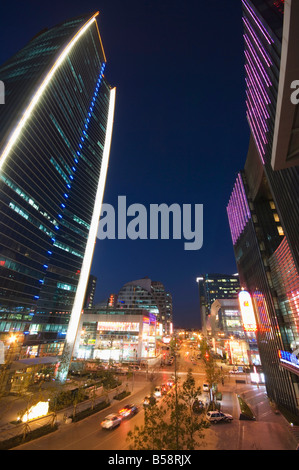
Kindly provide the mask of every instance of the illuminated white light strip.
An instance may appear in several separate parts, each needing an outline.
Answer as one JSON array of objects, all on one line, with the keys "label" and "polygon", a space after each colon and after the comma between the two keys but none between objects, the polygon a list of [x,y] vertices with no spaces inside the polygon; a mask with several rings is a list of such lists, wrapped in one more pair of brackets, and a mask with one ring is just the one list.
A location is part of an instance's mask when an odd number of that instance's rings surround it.
[{"label": "illuminated white light strip", "polygon": [[93,15],[93,16],[76,34],[62,52],[48,73],[40,86],[36,92],[15,129],[2,153],[0,157],[0,170],[2,169],[3,165],[13,146],[17,140],[23,128],[28,120],[36,105],[42,96],[47,86],[55,73],[64,60],[70,52],[73,47],[79,39],[86,31],[95,20],[96,22],[96,16],[100,13],[98,12]]},{"label": "illuminated white light strip", "polygon": [[116,89],[114,87],[110,92],[110,97],[108,115],[107,128],[100,175],[94,206],[92,218],[83,261],[74,302],[70,320],[66,336],[66,343],[70,348],[68,352],[70,355],[74,347],[81,315],[85,293],[90,271],[96,239],[104,192],[107,172],[109,159],[113,125]]}]

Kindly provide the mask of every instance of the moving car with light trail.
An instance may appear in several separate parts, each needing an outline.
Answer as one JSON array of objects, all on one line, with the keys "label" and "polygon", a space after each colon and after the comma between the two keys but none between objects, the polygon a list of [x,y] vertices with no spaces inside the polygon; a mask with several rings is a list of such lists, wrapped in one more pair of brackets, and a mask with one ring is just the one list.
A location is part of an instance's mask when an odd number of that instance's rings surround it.
[{"label": "moving car with light trail", "polygon": [[121,422],[122,418],[116,414],[109,414],[101,423],[102,428],[105,429],[113,429],[121,424]]},{"label": "moving car with light trail", "polygon": [[119,415],[123,417],[124,418],[130,417],[134,415],[138,412],[138,407],[134,404],[127,404],[119,411]]}]

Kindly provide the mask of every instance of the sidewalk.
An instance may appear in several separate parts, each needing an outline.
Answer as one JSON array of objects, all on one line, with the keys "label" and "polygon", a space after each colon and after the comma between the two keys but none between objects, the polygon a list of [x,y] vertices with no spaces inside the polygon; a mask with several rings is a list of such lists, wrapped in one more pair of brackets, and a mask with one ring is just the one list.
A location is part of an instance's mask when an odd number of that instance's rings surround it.
[{"label": "sidewalk", "polygon": [[[18,414],[21,410],[26,408],[27,403],[25,398],[21,398],[14,396],[8,396],[0,399],[0,441],[16,435],[23,424],[16,424]],[[110,405],[119,401],[112,398],[117,394],[125,390],[135,394],[136,393],[144,388],[146,381],[135,378],[134,383],[131,381],[124,380],[120,386],[107,392],[106,391],[98,395],[94,400],[90,398],[87,400],[78,404],[76,408],[76,414],[91,407],[92,401],[96,405],[104,401],[108,398],[110,402]],[[56,420],[59,426],[65,425],[65,418],[72,418],[75,407],[71,406],[57,412],[56,416]],[[47,424],[51,421],[51,413],[45,417],[31,421],[29,423],[30,428],[34,429],[42,425]],[[38,392],[36,392],[37,398],[38,400]],[[130,396],[127,397],[129,402]]]},{"label": "sidewalk", "polygon": [[237,376],[231,376],[227,381],[226,379],[225,384],[218,387],[219,391],[224,395],[221,404],[222,409],[229,409],[229,395],[233,395],[232,405],[233,405],[232,413],[236,419],[238,419],[239,407],[237,403],[237,396],[240,395],[250,407],[256,419],[256,423],[263,423],[280,427],[286,431],[294,442],[294,449],[299,443],[299,426],[291,425],[287,420],[282,413],[275,413],[268,398],[265,385],[260,385],[252,384],[249,379],[245,379],[245,383],[236,383]]}]

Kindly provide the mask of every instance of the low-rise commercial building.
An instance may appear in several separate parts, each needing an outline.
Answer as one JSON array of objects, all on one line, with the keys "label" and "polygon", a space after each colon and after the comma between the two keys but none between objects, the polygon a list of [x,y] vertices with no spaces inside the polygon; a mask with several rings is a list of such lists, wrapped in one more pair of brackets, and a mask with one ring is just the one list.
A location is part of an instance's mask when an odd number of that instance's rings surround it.
[{"label": "low-rise commercial building", "polygon": [[114,360],[119,361],[139,362],[156,356],[156,317],[145,310],[135,309],[95,309],[86,309],[81,317],[77,338],[74,351],[74,357],[88,359],[100,359],[104,361]]},{"label": "low-rise commercial building", "polygon": [[240,308],[238,299],[216,299],[211,306],[210,325],[210,330],[215,352],[223,357],[225,356],[231,364],[260,365],[260,359],[255,332],[248,332],[244,330]]}]

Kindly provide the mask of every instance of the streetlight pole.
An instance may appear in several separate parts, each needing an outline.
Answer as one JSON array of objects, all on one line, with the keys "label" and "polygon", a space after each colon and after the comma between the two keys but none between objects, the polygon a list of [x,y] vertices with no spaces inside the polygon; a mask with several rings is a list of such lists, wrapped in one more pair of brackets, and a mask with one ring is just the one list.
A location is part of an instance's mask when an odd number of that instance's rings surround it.
[{"label": "streetlight pole", "polygon": [[175,361],[174,359],[175,367],[175,403],[176,413],[175,411],[176,419],[176,450],[179,450],[179,438],[178,419],[178,398],[177,381],[178,383],[177,376],[177,365],[176,361],[177,361],[176,349],[175,348],[174,353]]},{"label": "streetlight pole", "polygon": [[174,363],[175,389],[175,418],[176,438],[176,450],[179,450],[179,427],[178,418],[179,420],[178,411],[178,388],[177,367],[177,358],[176,341],[176,337],[170,345],[172,351],[174,355]]}]

